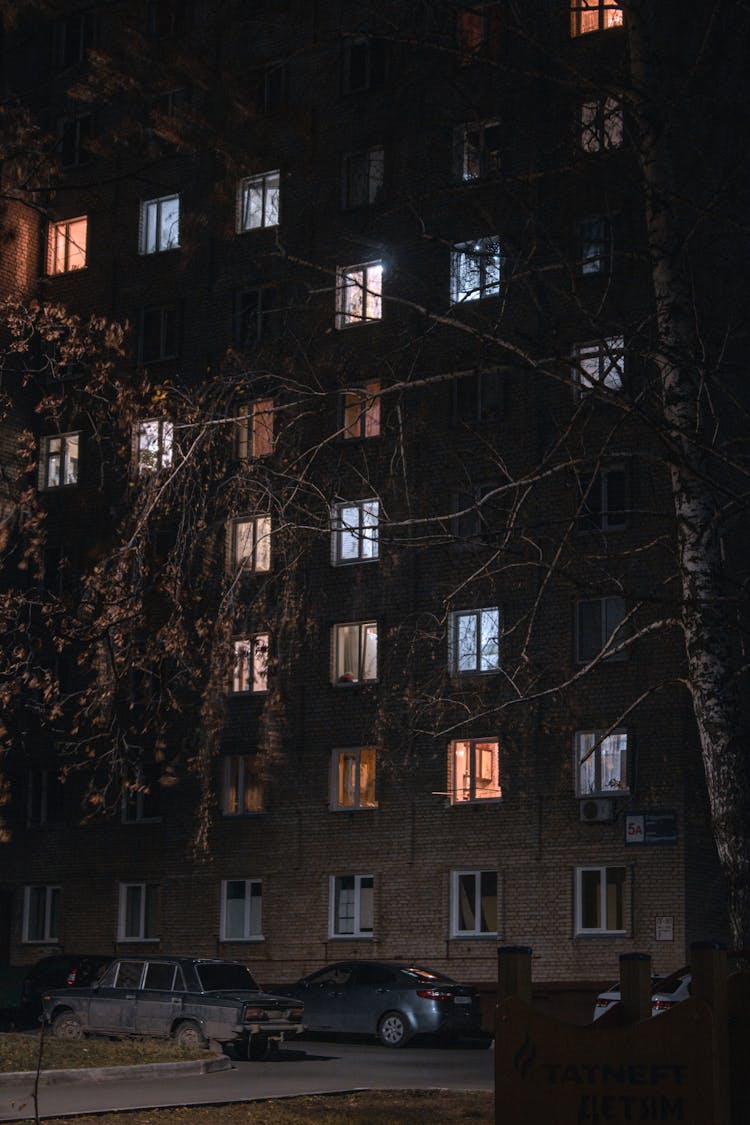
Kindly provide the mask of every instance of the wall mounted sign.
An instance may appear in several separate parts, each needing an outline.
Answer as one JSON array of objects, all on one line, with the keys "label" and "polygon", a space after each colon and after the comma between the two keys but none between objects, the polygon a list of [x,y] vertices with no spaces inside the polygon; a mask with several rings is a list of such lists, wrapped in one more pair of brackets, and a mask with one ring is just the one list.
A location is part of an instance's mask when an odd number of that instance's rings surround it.
[{"label": "wall mounted sign", "polygon": [[655,810],[646,812],[626,813],[624,818],[625,830],[625,845],[675,845],[678,839],[677,824],[677,814],[673,811]]}]

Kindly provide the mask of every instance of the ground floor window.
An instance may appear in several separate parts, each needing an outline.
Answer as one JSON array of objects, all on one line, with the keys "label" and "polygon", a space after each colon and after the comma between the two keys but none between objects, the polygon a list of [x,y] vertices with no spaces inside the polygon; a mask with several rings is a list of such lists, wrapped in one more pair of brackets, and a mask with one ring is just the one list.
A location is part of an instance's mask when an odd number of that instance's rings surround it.
[{"label": "ground floor window", "polygon": [[473,871],[453,871],[452,876],[451,899],[451,937],[482,936],[497,935],[498,886],[497,871]]},{"label": "ground floor window", "polygon": [[57,942],[59,938],[59,926],[61,895],[61,888],[57,886],[26,886],[24,896],[23,937],[24,942]]},{"label": "ground floor window", "polygon": [[222,913],[221,936],[224,941],[235,940],[239,941],[262,940],[262,882],[258,879],[241,879],[222,881]]},{"label": "ground floor window", "polygon": [[332,937],[348,936],[353,937],[373,937],[374,875],[341,875],[330,877],[330,909],[329,930]]},{"label": "ground floor window", "polygon": [[576,871],[576,934],[605,934],[626,932],[625,912],[626,906],[627,868],[623,866],[580,867]]},{"label": "ground floor window", "polygon": [[142,883],[122,883],[120,887],[118,941],[149,941],[158,940],[158,885]]}]

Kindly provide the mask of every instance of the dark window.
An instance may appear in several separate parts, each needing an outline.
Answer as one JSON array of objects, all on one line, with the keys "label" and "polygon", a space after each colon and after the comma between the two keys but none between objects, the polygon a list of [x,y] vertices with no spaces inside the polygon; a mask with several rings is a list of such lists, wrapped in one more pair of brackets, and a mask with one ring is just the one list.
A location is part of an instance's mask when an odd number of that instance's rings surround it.
[{"label": "dark window", "polygon": [[[616,648],[627,636],[623,623],[625,616],[625,600],[620,596],[608,596],[580,601],[577,606],[577,647],[576,658],[579,663],[586,663],[596,658],[605,647]],[[602,659],[609,661],[620,661],[626,658],[628,650],[624,649]]]},{"label": "dark window", "polygon": [[580,272],[585,276],[607,274],[611,268],[612,248],[612,240],[611,227],[609,220],[603,216],[596,216],[582,220],[578,226]]},{"label": "dark window", "polygon": [[502,384],[500,372],[485,372],[457,378],[455,384],[455,417],[458,422],[472,423],[500,418],[502,411]]},{"label": "dark window", "polygon": [[143,986],[144,990],[159,990],[168,991],[174,988],[177,966],[172,963],[148,962],[146,970],[146,974]]},{"label": "dark window", "polygon": [[454,134],[454,157],[456,178],[465,182],[470,182],[488,177],[500,170],[502,136],[500,123],[494,119],[480,122],[464,124],[456,127]]},{"label": "dark window", "polygon": [[146,363],[171,358],[177,355],[178,318],[177,309],[174,305],[142,309],[140,320],[139,361]]},{"label": "dark window", "polygon": [[64,791],[56,769],[29,769],[27,776],[27,826],[34,827],[64,823]]},{"label": "dark window", "polygon": [[626,469],[621,465],[604,468],[597,473],[581,480],[581,503],[580,526],[582,530],[599,530],[604,531],[622,529],[627,525],[626,491]]},{"label": "dark window", "polygon": [[115,987],[119,989],[138,988],[143,970],[144,962],[140,961],[120,961]]},{"label": "dark window", "polygon": [[240,347],[251,347],[259,343],[264,336],[272,333],[275,319],[273,314],[278,312],[278,293],[274,286],[263,286],[236,293],[235,299],[234,322],[234,343]]},{"label": "dark window", "polygon": [[382,41],[361,36],[345,39],[343,47],[342,70],[342,90],[345,95],[383,87],[385,76],[385,49]]},{"label": "dark window", "polygon": [[460,542],[480,541],[492,545],[500,542],[505,531],[508,515],[508,492],[498,492],[499,485],[479,485],[472,489],[466,489],[459,492],[456,498],[456,512],[454,534]]},{"label": "dark window", "polygon": [[94,12],[85,12],[65,19],[58,27],[58,64],[63,68],[76,65],[84,61],[88,49],[93,45],[94,35]]},{"label": "dark window", "polygon": [[65,118],[61,119],[58,126],[60,141],[60,160],[62,167],[67,168],[79,166],[89,163],[90,155],[87,145],[93,134],[93,118],[91,114],[75,118]]},{"label": "dark window", "polygon": [[266,68],[259,76],[256,94],[256,109],[259,114],[271,114],[281,110],[286,106],[287,92],[287,69],[285,64],[275,64]]},{"label": "dark window", "polygon": [[382,189],[384,173],[384,150],[378,146],[361,152],[349,154],[343,157],[342,180],[342,206],[347,209],[370,205],[376,201]]},{"label": "dark window", "polygon": [[395,971],[385,966],[365,963],[357,965],[354,969],[352,984],[356,986],[371,987],[384,987],[399,983]]},{"label": "dark window", "polygon": [[182,0],[149,0],[147,18],[148,33],[155,38],[164,38],[176,35],[185,24],[185,18],[188,5]]}]

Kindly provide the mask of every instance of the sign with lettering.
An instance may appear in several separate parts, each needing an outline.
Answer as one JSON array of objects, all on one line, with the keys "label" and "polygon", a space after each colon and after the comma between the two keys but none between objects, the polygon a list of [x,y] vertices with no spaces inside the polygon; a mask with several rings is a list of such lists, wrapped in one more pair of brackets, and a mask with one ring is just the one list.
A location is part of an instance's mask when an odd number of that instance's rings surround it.
[{"label": "sign with lettering", "polygon": [[712,1010],[706,1000],[691,998],[662,1015],[625,1027],[597,1028],[596,1024],[581,1026],[565,1024],[537,1012],[514,996],[498,1004],[496,1034],[496,1120],[504,1125],[630,1125],[635,1123],[680,1122],[684,1125],[718,1125],[714,1091],[713,1050],[714,1034]]},{"label": "sign with lettering", "polygon": [[677,817],[674,811],[657,810],[649,812],[629,813],[625,814],[625,844],[630,845],[672,845],[677,843]]}]

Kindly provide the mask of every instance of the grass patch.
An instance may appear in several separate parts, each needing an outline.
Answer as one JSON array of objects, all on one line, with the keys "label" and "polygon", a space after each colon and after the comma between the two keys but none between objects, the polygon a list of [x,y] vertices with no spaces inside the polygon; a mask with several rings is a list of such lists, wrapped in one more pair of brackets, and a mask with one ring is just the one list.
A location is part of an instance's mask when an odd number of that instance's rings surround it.
[{"label": "grass patch", "polygon": [[[89,1038],[73,1041],[56,1039],[47,1034],[43,1041],[42,1070],[129,1065],[210,1058],[206,1050],[183,1048],[168,1040],[138,1038],[119,1040]],[[38,1061],[40,1035],[35,1034],[3,1033],[0,1037],[0,1072],[35,1071]]]},{"label": "grass patch", "polygon": [[350,1095],[322,1095],[220,1106],[186,1107],[164,1110],[143,1110],[58,1119],[59,1125],[249,1125],[306,1125],[324,1122],[328,1125],[423,1125],[427,1120],[432,1125],[457,1125],[462,1122],[494,1122],[494,1096],[491,1092],[413,1091],[368,1091]]}]

